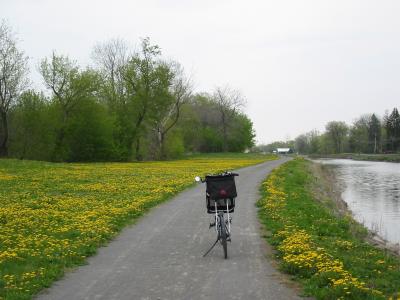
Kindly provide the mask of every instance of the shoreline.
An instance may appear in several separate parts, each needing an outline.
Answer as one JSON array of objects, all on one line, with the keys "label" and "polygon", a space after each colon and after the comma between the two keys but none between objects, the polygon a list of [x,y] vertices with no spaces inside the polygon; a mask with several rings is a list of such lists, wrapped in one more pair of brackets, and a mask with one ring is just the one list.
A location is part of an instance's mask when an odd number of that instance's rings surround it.
[{"label": "shoreline", "polygon": [[381,162],[385,162],[400,163],[400,154],[367,154],[347,153],[343,153],[339,154],[333,154],[321,155],[313,154],[305,156],[309,159],[350,159],[358,161],[366,161]]},{"label": "shoreline", "polygon": [[[314,194],[315,198],[322,202],[327,206],[332,209],[334,213],[342,217],[346,216],[351,218],[357,225],[362,227],[368,232],[364,240],[373,246],[390,252],[400,258],[400,243],[394,243],[387,240],[372,230],[368,228],[354,218],[354,214],[348,206],[347,202],[343,200],[341,195],[344,189],[342,184],[335,174],[333,170],[317,162],[315,162],[309,159],[311,163],[310,168],[315,178],[320,178],[319,183],[315,182],[311,188]],[[326,199],[321,199],[321,196]]]}]

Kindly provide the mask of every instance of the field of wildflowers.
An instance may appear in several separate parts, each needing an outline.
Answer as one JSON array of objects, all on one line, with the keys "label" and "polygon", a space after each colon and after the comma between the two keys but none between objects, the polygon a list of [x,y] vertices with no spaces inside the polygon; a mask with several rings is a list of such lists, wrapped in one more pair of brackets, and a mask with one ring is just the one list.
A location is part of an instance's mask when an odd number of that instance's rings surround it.
[{"label": "field of wildflowers", "polygon": [[349,216],[339,217],[334,214],[312,195],[310,191],[310,185],[313,180],[313,175],[308,166],[309,162],[302,159],[295,159],[274,170],[263,184],[262,189],[263,197],[258,203],[260,210],[260,218],[272,235],[267,238],[271,244],[275,246],[282,270],[292,275],[301,282],[304,287],[304,293],[319,299],[400,299],[400,259],[384,251],[373,247],[364,241],[366,231]]},{"label": "field of wildflowers", "polygon": [[192,184],[195,176],[255,164],[275,157],[248,156],[232,156],[226,157],[221,156],[199,157],[184,160],[164,162],[129,163],[58,164],[32,161],[0,160],[0,299],[29,299],[44,287],[48,286],[63,274],[65,269],[84,263],[86,257],[95,253],[96,249],[117,234],[123,226],[134,221],[150,208],[167,199]]}]

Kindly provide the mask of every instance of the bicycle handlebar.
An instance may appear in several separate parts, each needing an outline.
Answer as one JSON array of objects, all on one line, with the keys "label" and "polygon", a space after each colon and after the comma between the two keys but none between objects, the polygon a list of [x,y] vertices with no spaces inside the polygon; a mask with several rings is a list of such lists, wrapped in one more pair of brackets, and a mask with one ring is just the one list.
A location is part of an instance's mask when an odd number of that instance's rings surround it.
[{"label": "bicycle handlebar", "polygon": [[225,171],[225,172],[218,174],[209,174],[205,176],[205,178],[202,178],[198,176],[196,176],[195,181],[199,182],[199,181],[203,183],[206,182],[206,179],[208,176],[239,176],[239,174],[237,173],[232,172],[228,171]]}]

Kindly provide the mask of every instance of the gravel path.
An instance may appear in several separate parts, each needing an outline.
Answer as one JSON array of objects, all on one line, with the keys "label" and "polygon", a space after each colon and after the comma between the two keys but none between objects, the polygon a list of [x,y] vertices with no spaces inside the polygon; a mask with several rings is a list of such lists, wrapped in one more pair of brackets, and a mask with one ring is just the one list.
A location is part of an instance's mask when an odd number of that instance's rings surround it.
[{"label": "gravel path", "polygon": [[106,247],[99,249],[98,254],[88,260],[88,265],[82,266],[69,273],[50,288],[40,293],[37,299],[130,299],[172,299],[300,299],[294,290],[282,283],[282,276],[274,268],[266,257],[267,245],[261,236],[255,203],[259,196],[259,184],[273,168],[287,160],[281,159],[238,170],[240,176],[236,177],[238,194],[232,225],[232,242],[228,244],[228,259],[224,260],[222,247],[218,244],[204,259],[202,256],[215,240],[215,230],[207,228],[212,217],[206,213],[205,202],[205,185],[199,185],[183,192],[170,201],[159,206],[143,217],[134,225],[128,227],[113,241]]}]

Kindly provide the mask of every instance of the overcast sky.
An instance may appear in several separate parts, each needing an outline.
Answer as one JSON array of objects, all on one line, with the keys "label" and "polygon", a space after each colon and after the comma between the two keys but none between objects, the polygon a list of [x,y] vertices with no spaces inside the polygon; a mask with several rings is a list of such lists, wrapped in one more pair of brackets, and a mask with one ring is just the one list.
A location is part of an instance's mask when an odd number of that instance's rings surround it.
[{"label": "overcast sky", "polygon": [[113,38],[123,38],[134,46],[140,44],[140,37],[148,37],[162,48],[163,56],[180,62],[194,79],[196,91],[210,91],[217,86],[228,85],[241,91],[247,99],[246,112],[253,121],[259,143],[288,139],[313,129],[323,130],[327,121],[338,120],[350,123],[361,114],[375,112],[382,116],[384,112],[400,106],[400,1],[338,0],[323,1],[285,0],[237,1],[203,0],[199,1],[181,0],[84,0],[0,0],[0,18],[5,18],[18,34],[20,46],[31,59],[31,75],[37,87],[42,88],[37,71],[38,62],[54,50],[61,54],[67,54],[84,66],[91,63],[90,56],[94,44]]}]

